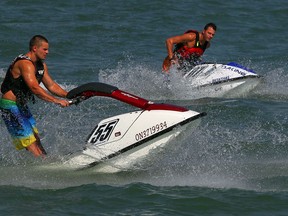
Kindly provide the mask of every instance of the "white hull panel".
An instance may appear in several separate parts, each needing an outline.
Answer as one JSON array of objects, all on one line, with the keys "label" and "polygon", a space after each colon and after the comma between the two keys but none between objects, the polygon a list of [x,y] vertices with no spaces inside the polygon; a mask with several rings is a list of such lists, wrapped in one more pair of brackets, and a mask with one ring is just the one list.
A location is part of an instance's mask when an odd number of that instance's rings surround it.
[{"label": "white hull panel", "polygon": [[259,75],[254,72],[247,69],[231,65],[217,64],[202,64],[196,66],[190,71],[185,74],[183,78],[187,80],[188,85],[191,84],[191,91],[197,91],[198,98],[209,97],[233,97],[244,96],[253,89],[260,83],[261,79]]},{"label": "white hull panel", "polygon": [[257,78],[244,78],[246,79],[241,79],[229,82],[219,83],[219,84],[202,87],[197,88],[192,90],[197,92],[197,96],[202,97],[200,98],[208,97],[213,98],[228,97],[241,97],[245,96],[250,92],[260,83],[261,79]]},{"label": "white hull panel", "polygon": [[[200,123],[198,118],[202,114],[192,111],[181,112],[162,110],[155,110],[151,111],[143,111],[140,116],[136,111],[137,119],[133,125],[126,126],[129,130],[125,132],[125,126],[121,123],[121,131],[125,134],[121,138],[111,142],[109,141],[93,146],[89,145],[86,149],[74,156],[73,156],[65,163],[67,167],[75,169],[83,169],[95,166],[97,166],[97,171],[106,172],[116,171],[120,168],[122,170],[127,169],[141,159],[148,155],[150,151],[160,146],[164,146],[171,140],[177,136],[190,125],[196,126]],[[101,121],[104,122],[110,122],[114,119],[119,119],[119,124],[122,119],[126,119],[126,116],[133,115],[133,113],[127,113],[125,114]],[[164,129],[154,133],[152,128],[156,125],[159,125],[165,122],[166,125]],[[117,124],[113,132],[118,132]],[[145,130],[146,135],[142,134]],[[110,137],[113,141],[113,136]]]}]

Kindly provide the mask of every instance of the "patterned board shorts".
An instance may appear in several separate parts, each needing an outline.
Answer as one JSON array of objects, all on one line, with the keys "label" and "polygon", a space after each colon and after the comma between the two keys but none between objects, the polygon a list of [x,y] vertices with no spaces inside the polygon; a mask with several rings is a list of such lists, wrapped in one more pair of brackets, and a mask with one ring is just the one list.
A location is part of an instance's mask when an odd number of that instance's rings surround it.
[{"label": "patterned board shorts", "polygon": [[36,141],[36,138],[34,134],[38,134],[38,131],[36,127],[36,122],[31,113],[27,105],[21,106],[17,105],[16,102],[9,100],[4,99],[0,99],[0,105],[1,115],[12,138],[14,144],[17,150],[18,149],[19,150],[27,147]]}]

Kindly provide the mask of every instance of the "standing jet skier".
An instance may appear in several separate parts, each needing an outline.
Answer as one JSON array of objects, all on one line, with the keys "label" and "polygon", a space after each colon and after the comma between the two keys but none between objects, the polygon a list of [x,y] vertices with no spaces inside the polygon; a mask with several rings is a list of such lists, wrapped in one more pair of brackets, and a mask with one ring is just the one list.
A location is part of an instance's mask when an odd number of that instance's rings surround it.
[{"label": "standing jet skier", "polygon": [[[49,46],[48,41],[46,38],[40,35],[35,35],[30,41],[28,54],[20,55],[14,59],[7,71],[5,78],[1,86],[2,97],[0,100],[0,105],[1,115],[11,136],[12,136],[13,142],[17,150],[24,149],[24,148],[29,151],[36,157],[40,156],[44,157],[47,153],[42,146],[39,138],[35,120],[29,110],[27,103],[30,99],[34,101],[34,95],[45,101],[54,103],[59,105],[62,107],[70,106],[68,100],[64,99],[60,99],[54,96],[65,98],[68,93],[58,85],[50,76],[48,72],[48,67],[44,61],[48,53]],[[49,93],[40,86],[41,81],[50,93]]]}]

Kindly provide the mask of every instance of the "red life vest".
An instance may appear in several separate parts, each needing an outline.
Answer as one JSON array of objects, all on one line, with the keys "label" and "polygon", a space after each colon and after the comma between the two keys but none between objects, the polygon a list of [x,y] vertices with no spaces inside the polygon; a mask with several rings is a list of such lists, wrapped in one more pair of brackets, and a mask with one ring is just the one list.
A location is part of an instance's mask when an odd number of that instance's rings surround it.
[{"label": "red life vest", "polygon": [[203,45],[200,44],[199,37],[199,32],[195,30],[189,30],[185,32],[185,34],[190,33],[194,33],[196,34],[195,45],[192,47],[188,47],[185,45],[181,43],[176,45],[174,52],[175,52],[181,56],[182,58],[187,59],[191,58],[192,56],[195,57],[200,57],[204,52],[208,44],[207,40]]}]

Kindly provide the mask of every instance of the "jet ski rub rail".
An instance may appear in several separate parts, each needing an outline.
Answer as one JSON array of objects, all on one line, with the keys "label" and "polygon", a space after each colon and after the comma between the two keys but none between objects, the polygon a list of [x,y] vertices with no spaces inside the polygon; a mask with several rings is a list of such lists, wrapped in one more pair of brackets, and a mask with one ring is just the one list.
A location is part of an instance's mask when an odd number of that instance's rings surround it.
[{"label": "jet ski rub rail", "polygon": [[82,101],[94,96],[101,96],[113,98],[144,110],[171,110],[175,111],[184,112],[188,110],[188,109],[174,105],[166,104],[160,104],[149,101],[145,99],[129,93],[121,90],[114,86],[103,83],[97,82],[90,82],[92,83],[87,83],[75,88],[68,92],[67,97],[69,99],[71,99],[71,104],[77,104],[81,102]]}]

